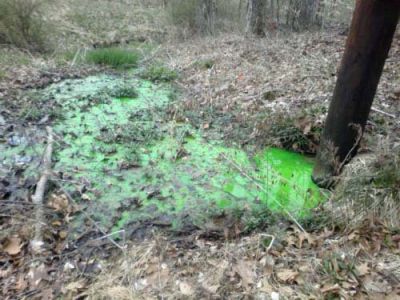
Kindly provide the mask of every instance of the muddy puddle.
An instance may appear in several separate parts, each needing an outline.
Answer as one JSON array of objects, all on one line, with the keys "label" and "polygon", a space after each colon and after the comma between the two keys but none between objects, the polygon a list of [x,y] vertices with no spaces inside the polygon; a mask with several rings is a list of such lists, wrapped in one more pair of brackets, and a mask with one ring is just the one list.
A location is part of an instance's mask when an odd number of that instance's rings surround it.
[{"label": "muddy puddle", "polygon": [[[177,98],[171,86],[155,84],[129,76],[119,77],[100,75],[77,80],[68,80],[40,92],[41,97],[56,102],[58,119],[53,127],[58,140],[54,156],[54,171],[59,174],[61,183],[91,216],[109,230],[116,231],[144,221],[155,220],[178,230],[188,222],[200,227],[213,217],[230,214],[240,215],[266,211],[280,213],[288,211],[299,218],[307,216],[310,210],[323,200],[323,196],[310,179],[313,163],[308,157],[278,149],[267,149],[251,157],[243,150],[226,147],[219,141],[206,140],[201,133],[185,123],[177,122],[167,113]],[[37,174],[38,164],[33,162],[43,153],[43,145],[25,142],[26,137],[17,137],[14,144],[10,141],[0,146],[0,151],[5,154],[1,161],[4,167],[14,164],[25,165],[25,174]],[[74,217],[77,228],[84,217]]]}]

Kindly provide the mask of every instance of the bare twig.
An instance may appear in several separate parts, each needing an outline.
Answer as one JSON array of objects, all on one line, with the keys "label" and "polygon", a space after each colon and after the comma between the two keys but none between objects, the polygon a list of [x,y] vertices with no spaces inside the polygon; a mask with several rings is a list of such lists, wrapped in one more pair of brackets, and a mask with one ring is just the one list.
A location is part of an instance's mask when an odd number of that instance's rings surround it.
[{"label": "bare twig", "polygon": [[267,237],[271,238],[271,240],[266,250],[267,254],[270,251],[274,243],[276,238],[275,237],[274,235],[268,234],[261,234],[259,235],[263,237]]},{"label": "bare twig", "polygon": [[31,245],[34,252],[41,252],[44,243],[42,237],[42,224],[44,223],[43,204],[43,199],[46,188],[47,182],[51,173],[51,161],[53,149],[53,132],[51,127],[45,127],[48,135],[47,144],[43,159],[43,172],[37,184],[36,188],[35,193],[32,197],[32,201],[35,205],[35,217],[36,221],[35,228],[35,234],[34,238],[31,242]]},{"label": "bare twig", "polygon": [[381,110],[374,107],[372,107],[371,110],[375,112],[379,113],[392,118],[396,118],[396,115],[392,114],[386,112]]},{"label": "bare twig", "polygon": [[[104,235],[101,239],[106,238],[113,244],[118,248],[124,253],[126,248],[127,247],[119,245],[115,240],[110,237],[115,234],[116,234],[116,232],[109,234],[106,233],[89,214],[84,211],[82,211],[82,212],[89,221]],[[68,192],[61,184],[60,182],[56,181],[55,182],[61,190],[67,197],[72,203],[76,204],[76,202]]]}]

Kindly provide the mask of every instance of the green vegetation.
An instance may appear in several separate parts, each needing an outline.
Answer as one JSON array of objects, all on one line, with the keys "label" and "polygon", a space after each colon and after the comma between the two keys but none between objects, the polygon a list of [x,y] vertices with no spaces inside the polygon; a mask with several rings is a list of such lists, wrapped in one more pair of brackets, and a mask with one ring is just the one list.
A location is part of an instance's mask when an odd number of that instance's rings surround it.
[{"label": "green vegetation", "polygon": [[[321,124],[317,122],[316,116],[320,115],[321,112],[315,112],[321,107],[307,107],[306,109],[294,112],[278,111],[262,114],[261,119],[257,124],[257,138],[265,144],[268,145],[273,145],[298,152],[310,154],[315,154],[322,129]],[[272,97],[272,93],[267,95],[263,97]]]},{"label": "green vegetation", "polygon": [[138,97],[138,94],[135,87],[131,84],[125,84],[127,83],[120,85],[110,90],[107,90],[107,94],[115,98],[134,98]]},{"label": "green vegetation", "polygon": [[138,62],[139,58],[139,54],[135,51],[126,49],[113,47],[114,48],[101,48],[92,50],[87,53],[86,60],[91,63],[97,64],[99,65],[110,66],[116,69],[132,68],[137,67]]},{"label": "green vegetation", "polygon": [[373,181],[375,187],[383,189],[391,189],[394,195],[399,194],[400,188],[400,171],[399,167],[400,159],[400,155],[398,152],[396,158],[396,154],[381,158],[380,160],[375,162],[376,172]]},{"label": "green vegetation", "polygon": [[198,60],[193,64],[201,68],[206,69],[210,69],[214,66],[215,62],[214,60],[210,59],[206,59],[202,60]]},{"label": "green vegetation", "polygon": [[178,75],[176,71],[172,70],[167,67],[160,64],[154,64],[149,67],[140,74],[140,76],[144,79],[149,80],[153,82],[169,82],[174,80],[177,79]]}]

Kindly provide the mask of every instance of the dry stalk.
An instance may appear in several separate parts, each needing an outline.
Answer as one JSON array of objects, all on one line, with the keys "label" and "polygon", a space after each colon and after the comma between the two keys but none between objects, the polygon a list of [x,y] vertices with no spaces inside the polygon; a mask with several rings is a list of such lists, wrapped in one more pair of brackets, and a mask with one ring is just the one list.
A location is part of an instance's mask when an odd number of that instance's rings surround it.
[{"label": "dry stalk", "polygon": [[[244,176],[250,180],[261,190],[267,194],[268,194],[268,191],[262,186],[253,178],[248,174],[239,166],[236,163],[232,161],[223,154],[221,154],[223,158],[229,162],[231,164]],[[307,233],[305,229],[302,226],[296,219],[280,202],[275,199],[273,199],[273,200],[283,211],[298,227],[302,232]]]}]

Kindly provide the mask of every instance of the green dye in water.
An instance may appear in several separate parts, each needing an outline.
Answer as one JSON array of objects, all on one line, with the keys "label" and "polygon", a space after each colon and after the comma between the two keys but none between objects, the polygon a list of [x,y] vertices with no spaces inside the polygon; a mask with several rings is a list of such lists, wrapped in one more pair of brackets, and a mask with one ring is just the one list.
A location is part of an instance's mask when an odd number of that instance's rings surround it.
[{"label": "green dye in water", "polygon": [[[206,218],[226,211],[239,210],[261,211],[267,208],[277,212],[288,211],[299,217],[306,216],[323,198],[319,190],[311,181],[312,160],[297,154],[278,149],[269,149],[250,158],[245,151],[226,147],[218,141],[205,141],[198,132],[188,125],[167,121],[165,111],[170,101],[170,90],[143,80],[131,80],[138,93],[135,99],[121,98],[94,104],[89,103],[102,89],[118,85],[121,79],[104,75],[76,81],[68,81],[54,86],[47,91],[65,106],[64,119],[60,121],[54,129],[58,135],[63,136],[66,145],[56,151],[55,171],[60,171],[72,177],[73,181],[86,185],[86,194],[93,199],[90,213],[105,226],[115,230],[123,227],[130,222],[147,220],[159,216],[167,216],[177,227],[181,219],[189,215],[193,222],[206,222]],[[72,191],[78,186],[72,183],[69,187]]]}]

